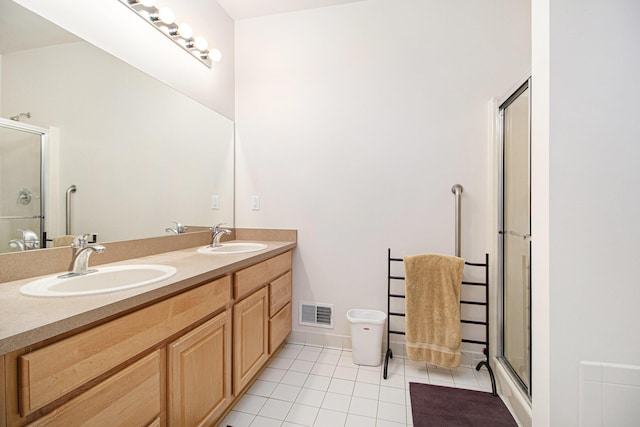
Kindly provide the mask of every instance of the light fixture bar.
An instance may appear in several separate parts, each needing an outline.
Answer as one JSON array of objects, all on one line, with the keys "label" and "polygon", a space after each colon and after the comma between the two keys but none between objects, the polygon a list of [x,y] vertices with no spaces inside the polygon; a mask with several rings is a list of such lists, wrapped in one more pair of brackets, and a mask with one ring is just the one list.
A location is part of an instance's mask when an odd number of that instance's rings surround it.
[{"label": "light fixture bar", "polygon": [[169,8],[163,7],[157,7],[154,0],[118,0],[125,5],[145,21],[151,25],[186,51],[192,56],[210,68],[212,67],[212,62],[218,62],[221,57],[220,51],[216,49],[209,49],[207,41],[203,37],[194,35],[193,31],[190,26],[184,23],[177,24],[175,21],[175,15]]}]

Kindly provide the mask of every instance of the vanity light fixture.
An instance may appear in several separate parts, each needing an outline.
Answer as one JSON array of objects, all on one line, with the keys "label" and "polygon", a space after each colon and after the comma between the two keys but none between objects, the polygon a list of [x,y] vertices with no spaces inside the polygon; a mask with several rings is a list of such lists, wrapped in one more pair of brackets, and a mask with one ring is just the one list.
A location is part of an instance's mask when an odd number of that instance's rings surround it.
[{"label": "vanity light fixture", "polygon": [[210,49],[207,41],[204,37],[195,35],[191,27],[185,23],[176,23],[174,12],[167,7],[157,7],[155,0],[118,0],[127,6],[139,16],[204,64],[211,68],[213,62],[220,62],[222,55],[218,49]]}]

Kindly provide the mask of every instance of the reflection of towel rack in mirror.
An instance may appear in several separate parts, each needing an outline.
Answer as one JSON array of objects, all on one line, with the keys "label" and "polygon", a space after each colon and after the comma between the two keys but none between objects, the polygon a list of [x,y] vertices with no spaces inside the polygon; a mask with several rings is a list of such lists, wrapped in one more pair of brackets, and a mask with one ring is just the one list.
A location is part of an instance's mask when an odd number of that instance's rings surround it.
[{"label": "reflection of towel rack in mirror", "polygon": [[70,236],[71,232],[71,214],[70,199],[70,195],[71,193],[75,193],[77,189],[76,185],[72,185],[67,188],[66,193],[66,225],[65,234]]}]

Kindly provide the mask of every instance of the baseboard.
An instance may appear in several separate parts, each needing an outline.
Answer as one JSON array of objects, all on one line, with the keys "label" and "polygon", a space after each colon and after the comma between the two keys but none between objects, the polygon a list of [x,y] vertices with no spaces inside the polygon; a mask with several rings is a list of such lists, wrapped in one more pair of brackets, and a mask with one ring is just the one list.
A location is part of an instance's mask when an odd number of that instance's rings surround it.
[{"label": "baseboard", "polygon": [[[340,335],[323,332],[317,332],[297,330],[293,330],[287,338],[287,343],[324,347],[345,350],[352,350],[351,336]],[[485,355],[480,352],[462,349],[460,366],[469,367],[474,367],[481,361],[485,359]],[[394,357],[399,357],[406,358],[406,347],[404,341],[400,340],[396,341],[392,340],[390,347],[393,353]],[[386,352],[387,346],[384,337],[381,348],[382,355]]]}]

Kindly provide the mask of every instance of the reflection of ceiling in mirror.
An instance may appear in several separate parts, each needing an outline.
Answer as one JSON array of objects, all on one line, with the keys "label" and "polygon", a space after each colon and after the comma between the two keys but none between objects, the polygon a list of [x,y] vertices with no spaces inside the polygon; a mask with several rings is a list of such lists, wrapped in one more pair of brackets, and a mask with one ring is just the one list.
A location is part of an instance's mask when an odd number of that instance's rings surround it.
[{"label": "reflection of ceiling in mirror", "polygon": [[70,42],[79,41],[78,37],[43,19],[29,11],[9,0],[0,0],[0,55],[8,53],[32,49],[33,48]]},{"label": "reflection of ceiling in mirror", "polygon": [[261,16],[298,11],[354,2],[364,0],[218,0],[219,3],[234,20],[238,20]]}]

